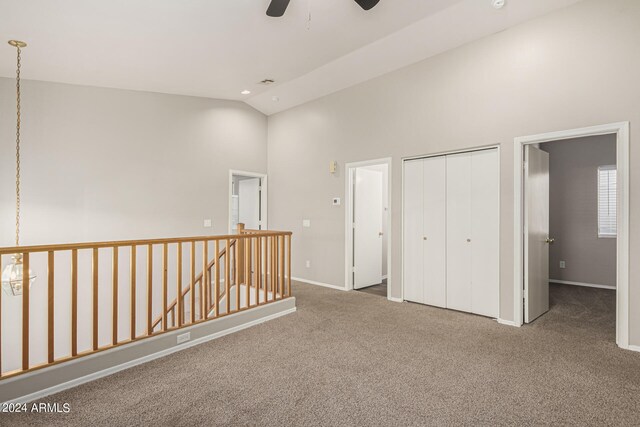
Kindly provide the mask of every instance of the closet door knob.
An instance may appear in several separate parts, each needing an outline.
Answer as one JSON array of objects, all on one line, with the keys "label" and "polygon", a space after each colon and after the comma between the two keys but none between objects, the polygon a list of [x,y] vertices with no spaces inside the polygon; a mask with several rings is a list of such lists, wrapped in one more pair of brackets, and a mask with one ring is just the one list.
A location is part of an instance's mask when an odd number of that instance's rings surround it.
[{"label": "closet door knob", "polygon": [[467,242],[471,242],[471,239],[469,238],[468,237]]},{"label": "closet door knob", "polygon": [[427,237],[425,236],[423,236],[423,240],[426,241],[427,239]]}]

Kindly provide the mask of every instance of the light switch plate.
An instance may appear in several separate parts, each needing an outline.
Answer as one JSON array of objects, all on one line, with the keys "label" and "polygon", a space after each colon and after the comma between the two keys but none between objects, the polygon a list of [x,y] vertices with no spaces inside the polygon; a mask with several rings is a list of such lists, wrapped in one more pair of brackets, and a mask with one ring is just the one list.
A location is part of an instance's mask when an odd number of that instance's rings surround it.
[{"label": "light switch plate", "polygon": [[206,219],[204,220],[204,224],[203,226],[207,228],[213,227],[212,226],[212,220],[210,219]]},{"label": "light switch plate", "polygon": [[307,228],[311,226],[311,223],[309,219],[303,219],[303,227]]},{"label": "light switch plate", "polygon": [[566,262],[564,261],[560,261],[559,263],[559,267],[562,269],[566,268]]},{"label": "light switch plate", "polygon": [[306,268],[310,268],[311,266],[311,262],[312,261],[308,260],[306,262]]}]

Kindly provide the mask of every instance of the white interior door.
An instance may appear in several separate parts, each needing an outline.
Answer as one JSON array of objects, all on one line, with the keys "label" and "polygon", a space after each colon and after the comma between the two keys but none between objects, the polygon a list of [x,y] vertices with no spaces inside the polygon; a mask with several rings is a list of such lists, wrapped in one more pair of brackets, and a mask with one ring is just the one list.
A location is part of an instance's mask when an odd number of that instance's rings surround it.
[{"label": "white interior door", "polygon": [[382,190],[383,172],[361,168],[356,168],[355,173],[354,210],[354,288],[358,289],[382,283],[382,221],[383,211]]},{"label": "white interior door", "polygon": [[424,160],[413,160],[404,162],[403,197],[404,204],[403,209],[403,276],[404,300],[420,303],[424,303],[423,268],[424,235],[423,228],[424,219],[423,186],[424,175],[423,170]]},{"label": "white interior door", "polygon": [[526,145],[525,150],[525,196],[524,217],[525,229],[524,235],[525,277],[524,283],[525,289],[525,322],[529,323],[549,310],[549,247],[550,242],[549,233],[549,154],[531,145]]},{"label": "white interior door", "polygon": [[480,315],[499,318],[499,217],[500,202],[499,163],[499,154],[497,149],[473,152],[471,159],[471,183],[472,207],[471,242],[472,312]]},{"label": "white interior door", "polygon": [[447,218],[446,228],[447,232],[447,308],[468,312],[472,312],[472,250],[471,245],[472,231],[471,227],[472,219],[472,185],[471,166],[472,152],[446,156]]},{"label": "white interior door", "polygon": [[238,182],[238,213],[239,223],[244,223],[246,229],[260,229],[260,178],[250,178],[248,179],[243,179]]},{"label": "white interior door", "polygon": [[424,296],[423,303],[441,307],[446,307],[447,286],[446,281],[446,160],[444,156],[424,159],[423,183],[422,187],[423,193],[423,225],[423,234],[416,236],[422,240],[422,251],[417,252],[423,256],[420,263],[423,269]]}]

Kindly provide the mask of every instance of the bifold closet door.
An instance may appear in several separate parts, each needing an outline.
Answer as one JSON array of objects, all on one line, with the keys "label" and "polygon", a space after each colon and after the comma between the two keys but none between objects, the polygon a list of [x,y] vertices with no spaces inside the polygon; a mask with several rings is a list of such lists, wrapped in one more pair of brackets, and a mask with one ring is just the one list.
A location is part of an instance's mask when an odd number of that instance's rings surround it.
[{"label": "bifold closet door", "polygon": [[403,275],[404,299],[413,302],[424,303],[423,274],[423,192],[423,159],[404,162],[403,193],[404,204],[403,209]]},{"label": "bifold closet door", "polygon": [[472,280],[471,311],[476,314],[497,318],[499,314],[499,210],[500,190],[499,173],[499,154],[497,149],[473,152],[471,159],[471,214],[471,274]]},{"label": "bifold closet door", "polygon": [[446,173],[447,198],[447,308],[463,311],[471,312],[471,285],[472,281],[471,272],[471,213],[471,152],[446,156],[447,175]]},{"label": "bifold closet door", "polygon": [[446,160],[444,156],[424,159],[423,178],[423,233],[422,237],[423,251],[423,257],[422,262],[423,270],[424,304],[446,307],[446,297],[447,293],[446,286]]}]

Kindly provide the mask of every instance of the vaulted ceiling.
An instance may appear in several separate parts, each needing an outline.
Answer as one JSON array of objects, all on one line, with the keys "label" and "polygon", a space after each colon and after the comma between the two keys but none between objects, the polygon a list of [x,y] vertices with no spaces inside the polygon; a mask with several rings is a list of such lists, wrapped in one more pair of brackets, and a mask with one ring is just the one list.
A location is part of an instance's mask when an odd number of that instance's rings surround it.
[{"label": "vaulted ceiling", "polygon": [[[496,10],[491,5],[491,0],[383,0],[372,10],[364,11],[352,0],[292,0],[284,18],[270,18],[264,15],[270,0],[0,0],[0,76],[11,77],[15,75],[15,52],[4,40],[21,39],[29,44],[24,53],[23,77],[28,79],[246,101],[266,114],[274,113],[342,89],[578,1],[574,0],[508,0],[504,9]],[[275,83],[269,86],[258,83],[264,79],[274,79]],[[241,95],[242,90],[250,90],[251,94]]]}]

